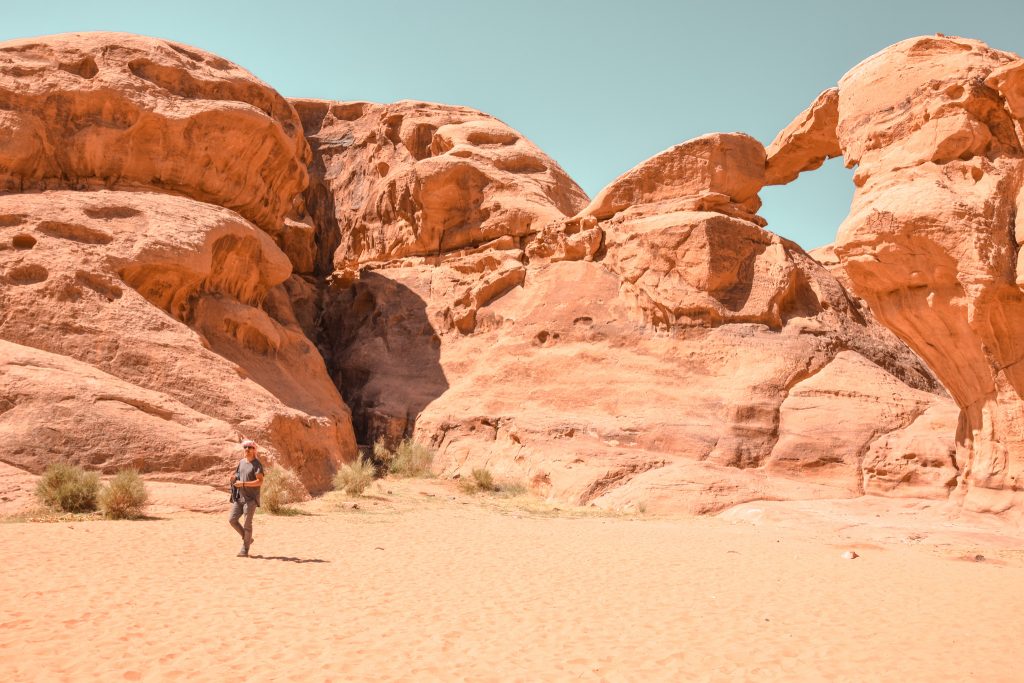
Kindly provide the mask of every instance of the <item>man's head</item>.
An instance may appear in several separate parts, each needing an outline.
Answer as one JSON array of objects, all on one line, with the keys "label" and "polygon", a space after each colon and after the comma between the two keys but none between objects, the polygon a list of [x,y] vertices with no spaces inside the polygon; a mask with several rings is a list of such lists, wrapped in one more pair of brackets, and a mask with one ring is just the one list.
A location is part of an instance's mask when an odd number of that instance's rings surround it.
[{"label": "man's head", "polygon": [[257,447],[255,442],[249,439],[242,441],[241,446],[246,459],[251,462],[256,457]]}]

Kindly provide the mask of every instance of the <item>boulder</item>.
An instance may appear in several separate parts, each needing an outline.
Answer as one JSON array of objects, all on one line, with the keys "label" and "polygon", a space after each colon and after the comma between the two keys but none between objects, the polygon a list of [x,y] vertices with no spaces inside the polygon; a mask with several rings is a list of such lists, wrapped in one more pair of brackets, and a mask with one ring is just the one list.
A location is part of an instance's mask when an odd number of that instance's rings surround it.
[{"label": "boulder", "polygon": [[837,135],[839,98],[838,88],[831,88],[822,92],[803,113],[778,134],[766,150],[767,159],[765,185],[783,185],[795,180],[801,172],[817,169],[828,159],[842,155]]},{"label": "boulder", "polygon": [[0,437],[3,461],[36,474],[55,458],[65,458],[108,473],[128,464],[148,474],[174,480],[222,485],[239,455],[237,443],[242,437],[256,439],[271,458],[296,471],[311,491],[327,489],[336,466],[356,454],[350,414],[329,377],[321,357],[298,325],[283,285],[292,273],[289,261],[267,234],[231,210],[168,194],[98,190],[46,192],[0,196],[0,380]]},{"label": "boulder", "polygon": [[284,216],[295,209],[293,199],[306,188],[309,151],[297,113],[277,92],[231,62],[205,51],[170,41],[127,34],[98,32],[66,34],[0,42],[0,191],[21,192],[54,189],[146,189],[174,193],[232,209],[265,230],[279,232]]}]

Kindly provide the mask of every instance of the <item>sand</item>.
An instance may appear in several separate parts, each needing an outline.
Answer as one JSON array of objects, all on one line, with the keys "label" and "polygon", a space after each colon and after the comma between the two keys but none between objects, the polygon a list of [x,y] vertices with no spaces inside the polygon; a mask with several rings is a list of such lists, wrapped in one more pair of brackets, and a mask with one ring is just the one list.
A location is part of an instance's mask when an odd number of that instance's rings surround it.
[{"label": "sand", "polygon": [[[285,517],[256,516],[253,558],[237,558],[238,542],[223,513],[166,512],[144,521],[11,522],[0,524],[0,681],[146,680],[417,681],[941,680],[1020,681],[1024,627],[1024,545],[1014,527],[986,521],[950,521],[928,504],[896,503],[897,514],[881,515],[882,503],[750,504],[720,518],[654,518],[581,513],[543,505],[460,495],[438,482],[395,483],[353,509],[340,509],[332,497],[306,505],[307,515]],[[861,555],[853,561],[841,558],[851,548]]]}]

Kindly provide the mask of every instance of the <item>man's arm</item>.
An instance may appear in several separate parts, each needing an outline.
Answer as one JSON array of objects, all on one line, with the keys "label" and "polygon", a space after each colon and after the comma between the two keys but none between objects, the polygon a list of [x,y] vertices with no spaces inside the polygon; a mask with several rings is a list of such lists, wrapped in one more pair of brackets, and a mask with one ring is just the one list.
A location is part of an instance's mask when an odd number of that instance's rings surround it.
[{"label": "man's arm", "polygon": [[242,481],[236,482],[236,486],[249,488],[254,487],[261,487],[264,479],[264,475],[263,472],[257,472],[255,481],[245,482]]}]

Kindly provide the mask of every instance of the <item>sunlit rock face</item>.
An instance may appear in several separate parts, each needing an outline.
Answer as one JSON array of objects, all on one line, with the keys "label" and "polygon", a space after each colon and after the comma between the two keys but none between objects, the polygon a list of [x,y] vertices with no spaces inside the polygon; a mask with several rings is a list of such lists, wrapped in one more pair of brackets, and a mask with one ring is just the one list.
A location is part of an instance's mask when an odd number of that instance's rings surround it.
[{"label": "sunlit rock face", "polygon": [[839,83],[838,137],[848,165],[857,165],[855,194],[850,214],[840,229],[835,249],[854,287],[881,320],[923,357],[962,408],[957,436],[958,460],[963,475],[959,493],[970,508],[997,512],[1022,502],[1024,482],[1024,405],[1021,400],[1024,378],[1018,362],[1024,357],[1024,302],[1018,253],[1024,230],[1020,212],[1022,177],[1019,94],[1024,80],[1023,64],[1015,55],[991,49],[977,41],[939,36],[909,39],[884,50],[851,70]]},{"label": "sunlit rock face", "polygon": [[0,43],[0,198],[0,458],[35,473],[60,457],[108,472],[129,465],[151,476],[223,485],[243,437],[258,439],[268,455],[295,470],[311,490],[326,489],[338,464],[356,455],[351,418],[314,345],[304,335],[287,294],[295,260],[278,245],[287,221],[300,218],[310,153],[296,112],[279,94],[242,69],[214,55],[175,43],[125,34],[97,33],[45,37]]},{"label": "sunlit rock face", "polygon": [[[980,461],[954,457],[954,405],[925,366],[822,266],[795,244],[765,230],[758,193],[840,153],[858,163],[858,196],[896,176],[908,195],[906,178],[929,165],[958,170],[979,196],[1016,196],[1014,111],[1020,104],[1019,70],[1008,60],[964,81],[962,94],[942,83],[926,96],[945,103],[903,126],[901,108],[851,77],[823,95],[767,149],[742,133],[714,133],[681,143],[624,172],[591,201],[557,163],[509,125],[473,109],[411,101],[386,104],[285,99],[236,65],[188,46],[120,33],[58,35],[0,44],[0,461],[34,473],[61,457],[106,471],[132,465],[152,477],[222,484],[242,437],[256,438],[273,458],[297,471],[311,491],[326,489],[338,465],[355,457],[357,443],[413,437],[437,447],[436,471],[455,478],[482,466],[555,499],[614,508],[709,512],[752,499],[884,495],[946,498],[959,480],[979,481]],[[856,282],[885,281],[888,252],[859,237],[857,204],[830,266]],[[949,193],[948,219],[996,226],[1014,212],[998,201],[988,211],[957,184]],[[871,201],[913,215],[897,190]],[[937,284],[966,277],[954,259],[950,277],[939,267],[927,271]],[[1015,251],[1007,252],[1007,280],[1016,292]],[[898,130],[875,135],[887,116]],[[1002,58],[977,48],[985,65]],[[963,387],[947,381],[962,406]],[[1008,306],[1009,289],[992,295]]]},{"label": "sunlit rock face", "polygon": [[[758,192],[765,182],[766,152],[759,142],[743,134],[712,134],[676,145],[622,175],[589,202],[552,161],[503,123],[463,108],[407,102],[390,105],[296,101],[314,152],[307,203],[330,250],[331,285],[324,292],[321,344],[353,410],[357,432],[367,442],[413,436],[439,448],[437,467],[446,476],[465,476],[480,466],[557,499],[608,507],[707,512],[763,496],[794,498],[860,495],[864,490],[904,496],[913,480],[916,494],[944,498],[955,479],[952,451],[955,412],[923,365],[798,246],[763,229]],[[869,472],[862,467],[867,453],[879,464]]]}]

